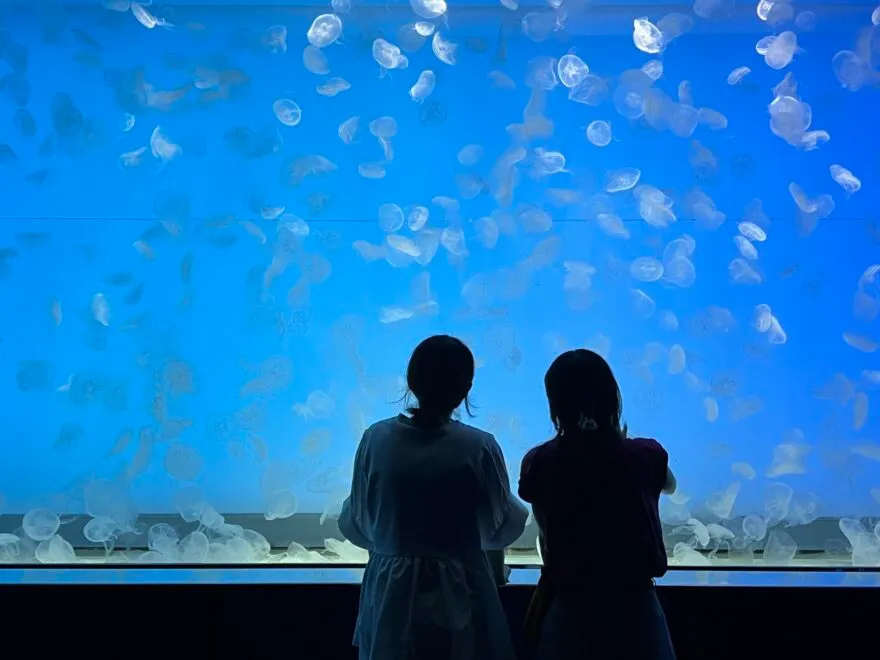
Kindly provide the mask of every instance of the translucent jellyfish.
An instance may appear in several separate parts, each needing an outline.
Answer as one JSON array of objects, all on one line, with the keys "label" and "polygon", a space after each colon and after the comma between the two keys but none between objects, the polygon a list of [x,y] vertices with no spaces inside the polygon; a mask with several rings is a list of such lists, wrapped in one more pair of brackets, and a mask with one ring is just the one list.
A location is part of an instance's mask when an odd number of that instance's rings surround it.
[{"label": "translucent jellyfish", "polygon": [[331,77],[316,87],[317,93],[323,96],[334,97],[340,93],[348,90],[351,88],[351,84],[346,80],[340,77]]},{"label": "translucent jellyfish", "polygon": [[679,329],[679,321],[675,313],[669,310],[663,310],[658,314],[659,326],[665,330],[672,331]]},{"label": "translucent jellyfish", "polygon": [[787,334],[776,316],[771,316],[770,325],[767,332],[767,339],[769,343],[779,345],[787,343]]},{"label": "translucent jellyfish", "polygon": [[436,28],[434,24],[430,22],[426,21],[418,21],[413,25],[415,32],[422,37],[426,37],[431,36],[434,32]]},{"label": "translucent jellyfish", "polygon": [[165,163],[172,161],[183,153],[182,147],[170,140],[162,131],[160,126],[156,126],[151,135],[149,145],[150,143],[151,154],[156,158]]},{"label": "translucent jellyfish", "polygon": [[773,316],[770,306],[765,304],[757,304],[754,310],[754,326],[757,331],[763,333],[767,332],[770,329]]},{"label": "translucent jellyfish", "polygon": [[402,228],[404,223],[404,214],[402,209],[397,204],[389,203],[380,205],[378,213],[378,220],[380,229],[384,232],[389,234],[396,232]]},{"label": "translucent jellyfish", "polygon": [[675,375],[682,373],[686,367],[686,354],[684,348],[679,344],[674,344],[669,350],[667,371],[668,370],[668,374]]},{"label": "translucent jellyfish", "polygon": [[869,412],[869,397],[863,392],[859,392],[854,396],[853,411],[853,429],[857,431],[861,430],[866,423]]},{"label": "translucent jellyfish", "polygon": [[517,217],[524,230],[528,233],[543,233],[548,231],[552,228],[553,220],[549,213],[539,207],[528,204],[523,204],[517,210]]},{"label": "translucent jellyfish", "polygon": [[767,108],[771,116],[770,125],[771,131],[777,136],[785,140],[793,146],[800,146],[803,142],[805,134],[812,122],[812,108],[796,98],[788,96],[776,96]]},{"label": "translucent jellyfish", "polygon": [[298,508],[298,500],[292,491],[288,490],[282,490],[265,495],[266,503],[264,517],[268,520],[274,520],[287,519],[294,515]]},{"label": "translucent jellyfish", "polygon": [[590,143],[598,147],[604,147],[609,145],[612,139],[612,134],[611,125],[608,121],[596,120],[589,124],[586,130],[586,137]]},{"label": "translucent jellyfish", "polygon": [[791,63],[798,48],[797,35],[791,31],[787,31],[782,33],[768,43],[767,48],[764,54],[765,63],[771,68],[777,70],[783,69]]},{"label": "translucent jellyfish", "polygon": [[767,523],[759,515],[749,513],[743,519],[742,525],[743,531],[747,538],[753,541],[760,541],[766,536],[767,530]]},{"label": "translucent jellyfish", "polygon": [[652,316],[656,309],[656,304],[653,299],[640,289],[631,289],[629,293],[631,309],[638,320],[646,320]]},{"label": "translucent jellyfish", "polygon": [[674,223],[677,219],[670,206],[665,203],[650,199],[640,199],[639,208],[639,215],[645,222],[654,227],[663,229]]},{"label": "translucent jellyfish", "polygon": [[481,144],[469,144],[459,150],[457,157],[457,161],[462,165],[466,167],[470,167],[475,165],[483,158],[485,151]]},{"label": "translucent jellyfish", "polygon": [[521,23],[523,32],[531,41],[539,43],[544,41],[555,31],[560,29],[561,25],[557,16],[554,12],[529,12],[523,16]]},{"label": "translucent jellyfish", "polygon": [[735,258],[729,264],[728,269],[731,281],[735,284],[748,285],[757,285],[763,283],[763,278],[760,273],[753,268],[744,258]]},{"label": "translucent jellyfish", "polygon": [[637,69],[624,71],[620,76],[612,98],[616,110],[620,115],[632,120],[641,118],[645,113],[645,97],[654,82],[644,71]]},{"label": "translucent jellyfish", "polygon": [[[785,475],[798,474],[805,474],[807,471],[805,464],[805,460],[812,449],[810,446],[798,441],[794,436],[791,441],[787,441],[779,444],[773,449],[773,460],[765,475],[770,478],[774,478]],[[802,439],[802,433],[799,438]]]},{"label": "translucent jellyfish", "polygon": [[205,508],[209,506],[200,487],[194,486],[187,486],[178,490],[173,497],[173,505],[180,515],[184,522],[191,523],[199,521]]},{"label": "translucent jellyfish", "polygon": [[796,28],[805,32],[812,31],[816,27],[818,19],[815,13],[811,11],[801,11],[796,15],[795,24]]},{"label": "translucent jellyfish", "polygon": [[658,27],[653,24],[646,18],[639,18],[634,20],[633,25],[633,41],[636,47],[643,52],[650,54],[656,54],[662,52],[665,47],[665,39],[663,34]]},{"label": "translucent jellyfish", "polygon": [[46,564],[55,563],[72,563],[76,562],[76,554],[71,544],[60,536],[55,535],[47,540],[43,540],[37,547],[35,551],[35,556],[38,562]]},{"label": "translucent jellyfish", "polygon": [[[314,429],[307,434],[299,443],[299,452],[304,456],[312,457],[322,454],[329,449],[333,441],[333,435],[329,429]],[[329,415],[323,415],[323,418],[329,417],[333,414]]]},{"label": "translucent jellyfish", "polygon": [[410,4],[414,12],[421,18],[429,20],[437,18],[443,15],[447,10],[447,4],[445,0],[410,0]]},{"label": "translucent jellyfish", "polygon": [[111,518],[105,517],[91,518],[83,528],[83,535],[89,541],[95,543],[107,543],[114,535],[116,531],[116,524]]},{"label": "translucent jellyfish", "polygon": [[179,535],[176,529],[170,525],[165,523],[159,523],[151,526],[148,531],[148,545],[149,549],[167,557],[172,558],[176,556],[179,539]]},{"label": "translucent jellyfish", "polygon": [[383,179],[386,175],[387,171],[384,164],[380,162],[372,162],[368,163],[363,163],[359,164],[357,169],[360,176],[365,178],[374,180]]},{"label": "translucent jellyfish", "polygon": [[729,529],[717,523],[710,523],[705,525],[711,541],[717,544],[724,544],[734,539],[736,535]]},{"label": "translucent jellyfish", "polygon": [[439,32],[435,32],[432,39],[432,50],[436,57],[442,62],[449,65],[455,65],[457,61],[457,44],[443,39]]},{"label": "translucent jellyfish", "polygon": [[609,88],[607,82],[601,78],[592,74],[587,74],[577,86],[570,89],[568,97],[571,101],[583,104],[592,107],[597,107],[603,103],[609,96]]},{"label": "translucent jellyfish", "polygon": [[696,276],[695,267],[693,263],[688,257],[679,255],[672,258],[665,262],[664,269],[665,281],[682,288],[689,288],[694,284]]},{"label": "translucent jellyfish", "polygon": [[183,563],[202,563],[206,561],[208,557],[210,542],[207,536],[202,531],[196,530],[181,539],[178,545],[179,560]]},{"label": "translucent jellyfish", "polygon": [[833,180],[845,190],[849,195],[859,191],[862,185],[861,181],[849,170],[838,164],[832,164],[830,167],[830,173]]},{"label": "translucent jellyfish", "polygon": [[14,563],[21,560],[22,549],[21,538],[14,534],[4,533],[0,533],[0,563]]},{"label": "translucent jellyfish", "polygon": [[844,89],[855,92],[874,80],[876,74],[871,68],[869,63],[864,60],[852,51],[845,50],[836,53],[832,60],[832,66],[835,76]]},{"label": "translucent jellyfish", "polygon": [[[426,226],[429,219],[429,209],[420,205],[416,205],[410,209],[407,219],[407,225],[411,232],[418,232]],[[389,222],[387,226],[392,226],[396,223],[396,219],[394,222]]]},{"label": "translucent jellyfish", "polygon": [[727,81],[728,85],[734,86],[740,84],[747,75],[751,73],[751,69],[746,66],[742,66],[734,69],[728,76]]},{"label": "translucent jellyfish", "polygon": [[746,259],[751,260],[757,260],[759,256],[757,249],[754,245],[743,236],[739,235],[734,236],[734,242],[741,256]]},{"label": "translucent jellyfish", "polygon": [[25,534],[34,541],[44,541],[53,537],[58,531],[61,524],[59,516],[51,510],[45,509],[32,509],[24,515],[22,523],[22,528]]},{"label": "translucent jellyfish", "polygon": [[307,32],[307,39],[310,44],[318,48],[323,48],[333,43],[339,38],[342,28],[342,22],[340,18],[334,14],[323,14],[316,17]]},{"label": "translucent jellyfish", "polygon": [[372,262],[386,257],[386,251],[383,245],[377,245],[361,240],[357,240],[352,243],[352,246],[366,262]]},{"label": "translucent jellyfish", "polygon": [[39,360],[24,360],[19,362],[16,377],[17,386],[19,391],[24,392],[40,389],[45,389],[51,386],[54,375],[54,368],[50,362]]},{"label": "translucent jellyfish", "polygon": [[673,111],[669,118],[669,130],[678,137],[685,138],[691,137],[696,129],[700,121],[699,113],[697,109],[691,106],[683,104],[679,104],[675,106]]},{"label": "translucent jellyfish", "polygon": [[526,79],[525,79],[527,86],[546,91],[551,91],[557,87],[559,83],[556,72],[557,66],[556,59],[548,56],[541,56],[530,60],[527,65]]},{"label": "translucent jellyfish", "polygon": [[865,353],[875,353],[880,347],[880,343],[866,336],[848,332],[846,332],[841,336],[846,344],[855,349]]},{"label": "translucent jellyfish", "polygon": [[198,477],[204,465],[204,460],[201,455],[195,448],[180,442],[174,442],[168,446],[163,462],[163,467],[168,474],[175,479],[182,481],[195,481]]},{"label": "translucent jellyfish", "polygon": [[350,144],[353,142],[359,128],[360,122],[360,116],[353,116],[341,123],[338,128],[337,132],[340,139],[346,144]]},{"label": "translucent jellyfish", "polygon": [[373,120],[369,124],[369,130],[372,135],[378,138],[389,139],[393,137],[397,134],[398,126],[396,120],[390,116],[383,116]]},{"label": "translucent jellyfish", "polygon": [[707,566],[711,565],[711,560],[707,557],[686,543],[680,542],[675,545],[673,549],[673,559],[678,566]]},{"label": "translucent jellyfish", "polygon": [[708,511],[719,518],[724,519],[730,519],[736,500],[741,488],[741,482],[735,481],[722,491],[717,491],[709,495],[705,501],[705,506]]},{"label": "translucent jellyfish", "polygon": [[773,530],[768,535],[763,554],[764,563],[768,565],[788,565],[796,556],[798,549],[797,545],[790,535],[786,532],[781,530]]},{"label": "translucent jellyfish", "polygon": [[759,226],[752,222],[746,221],[738,224],[738,230],[742,236],[753,242],[762,242],[766,241],[767,235],[765,231]]},{"label": "translucent jellyfish", "polygon": [[605,191],[611,193],[623,192],[634,188],[639,182],[641,175],[641,171],[636,168],[623,168],[621,169],[612,171],[606,176]]},{"label": "translucent jellyfish", "polygon": [[285,25],[274,25],[265,30],[260,39],[261,44],[271,53],[276,54],[281,54],[287,52],[287,29]]},{"label": "translucent jellyfish", "polygon": [[433,92],[436,84],[436,76],[434,72],[430,70],[423,70],[419,76],[416,82],[410,89],[409,94],[413,101],[420,103]]},{"label": "translucent jellyfish", "polygon": [[710,20],[723,20],[731,16],[735,5],[735,0],[696,0],[693,4],[693,10],[696,15],[702,18]]},{"label": "translucent jellyfish", "polygon": [[273,104],[273,111],[279,122],[287,126],[293,127],[300,123],[302,114],[300,108],[296,102],[290,99],[283,98],[276,100]]},{"label": "translucent jellyfish", "polygon": [[488,76],[491,86],[497,89],[506,89],[511,90],[516,88],[516,84],[510,76],[503,72],[495,70],[489,72]]},{"label": "translucent jellyfish", "polygon": [[663,276],[664,270],[664,265],[658,260],[651,257],[639,257],[632,262],[630,266],[630,273],[634,279],[644,282],[651,282],[659,280]]},{"label": "translucent jellyfish", "polygon": [[658,60],[651,60],[642,66],[641,69],[651,80],[656,81],[663,77],[664,67],[662,61]]},{"label": "translucent jellyfish", "polygon": [[[50,117],[54,130],[59,136],[66,137],[71,137],[78,134],[82,131],[84,124],[84,119],[82,114],[69,95],[63,92],[60,92],[55,94],[51,101],[50,110]],[[31,95],[28,88],[27,96]],[[26,105],[26,103],[21,103],[18,105]]]},{"label": "translucent jellyfish", "polygon": [[379,310],[379,322],[383,324],[392,324],[412,318],[414,313],[411,309],[395,306],[382,306]]},{"label": "translucent jellyfish", "polygon": [[697,113],[699,123],[706,126],[712,130],[722,130],[728,128],[728,120],[725,115],[715,110],[708,108],[700,108]]},{"label": "translucent jellyfish", "polygon": [[317,75],[324,75],[330,72],[329,62],[323,51],[313,45],[309,44],[304,48],[302,57],[304,66],[308,71]]},{"label": "translucent jellyfish", "polygon": [[589,67],[582,59],[573,53],[569,53],[561,57],[557,64],[557,72],[560,82],[566,87],[570,89],[578,87],[584,80],[589,73]]},{"label": "translucent jellyfish", "polygon": [[768,526],[774,525],[785,519],[788,514],[789,507],[793,494],[792,488],[787,484],[779,482],[770,483],[765,489],[764,494],[764,510]]},{"label": "translucent jellyfish", "polygon": [[694,20],[690,15],[677,12],[671,12],[665,15],[657,22],[657,26],[663,34],[667,45],[675,39],[690,31],[694,25]]},{"label": "translucent jellyfish", "polygon": [[410,238],[396,234],[389,234],[385,240],[389,248],[396,251],[413,258],[420,256],[421,251],[417,244]]},{"label": "translucent jellyfish", "polygon": [[492,217],[486,216],[477,219],[474,223],[477,237],[484,247],[488,249],[494,248],[498,241],[500,236],[500,231],[496,222]]},{"label": "translucent jellyfish", "polygon": [[599,213],[596,217],[597,222],[601,230],[609,236],[619,238],[626,239],[630,239],[630,232],[625,225],[622,219],[618,215],[611,213]]}]

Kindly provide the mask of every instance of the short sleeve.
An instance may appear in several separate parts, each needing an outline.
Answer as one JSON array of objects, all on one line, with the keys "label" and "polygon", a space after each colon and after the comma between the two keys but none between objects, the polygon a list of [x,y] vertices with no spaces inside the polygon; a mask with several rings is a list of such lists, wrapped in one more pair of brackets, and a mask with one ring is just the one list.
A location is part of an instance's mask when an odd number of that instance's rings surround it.
[{"label": "short sleeve", "polygon": [[659,494],[665,486],[668,466],[668,453],[657,440],[647,438],[637,438],[629,441],[633,443],[639,457],[646,470],[649,487],[652,493]]},{"label": "short sleeve", "polygon": [[368,443],[368,436],[370,429],[366,430],[360,442],[355,457],[350,495],[344,501],[338,522],[339,529],[345,538],[355,545],[368,550],[372,550],[372,526],[369,519],[369,509],[367,499],[367,482],[369,466],[367,465]]},{"label": "short sleeve", "polygon": [[494,437],[489,435],[480,459],[480,477],[484,495],[480,519],[482,528],[481,532],[484,550],[504,549],[517,539],[523,532],[528,516],[528,512],[524,505],[515,498],[510,489],[508,473],[501,449]]}]

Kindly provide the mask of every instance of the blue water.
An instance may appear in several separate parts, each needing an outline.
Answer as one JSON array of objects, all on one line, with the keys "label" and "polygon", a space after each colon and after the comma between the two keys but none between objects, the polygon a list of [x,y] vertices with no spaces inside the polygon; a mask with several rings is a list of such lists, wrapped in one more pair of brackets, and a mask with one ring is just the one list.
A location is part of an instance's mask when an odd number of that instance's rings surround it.
[{"label": "blue water", "polygon": [[[287,566],[283,568],[212,569],[164,568],[70,568],[6,569],[0,573],[0,585],[62,584],[143,585],[172,584],[356,584],[361,581],[363,571],[359,569],[312,569]],[[792,587],[877,587],[876,574],[853,572],[814,571],[803,572],[741,571],[710,574],[694,571],[673,571],[657,582],[662,586],[716,586],[763,587],[781,585]],[[540,573],[530,568],[511,572],[510,585],[535,585]]]},{"label": "blue water", "polygon": [[[562,85],[546,93],[545,115],[553,121],[553,136],[528,141],[512,203],[499,205],[492,187],[493,163],[513,144],[505,126],[521,122],[531,91],[524,81],[529,61],[574,51],[614,90],[621,73],[655,59],[633,47],[630,24],[637,15],[659,20],[668,8],[571,9],[570,26],[538,44],[520,33],[524,9],[450,7],[442,35],[460,44],[455,67],[437,61],[429,41],[409,56],[409,68],[382,74],[369,49],[379,35],[397,44],[398,28],[417,19],[408,6],[357,8],[345,16],[342,39],[324,50],[331,73],[313,75],[301,61],[307,27],[324,8],[150,7],[178,28],[146,30],[131,14],[109,11],[96,2],[37,10],[11,6],[2,14],[3,39],[27,48],[28,109],[38,128],[34,137],[15,130],[16,100],[0,94],[0,139],[17,155],[0,163],[0,248],[12,249],[0,263],[0,425],[0,487],[8,514],[45,506],[62,515],[85,513],[83,488],[96,479],[121,483],[141,513],[174,513],[173,494],[187,484],[168,475],[164,456],[174,441],[192,447],[202,459],[193,474],[207,501],[222,513],[263,513],[262,474],[282,472],[301,513],[334,513],[345,494],[362,425],[399,411],[406,360],[417,341],[434,332],[454,333],[469,342],[480,362],[473,393],[477,424],[497,434],[515,480],[522,453],[551,435],[541,377],[559,351],[585,345],[603,350],[619,378],[630,432],[656,437],[667,447],[690,513],[709,523],[703,501],[739,481],[728,525],[741,535],[738,516],[765,513],[765,486],[779,480],[793,488],[793,502],[819,502],[808,518],[880,516],[878,456],[877,381],[862,372],[880,369],[878,354],[856,350],[841,339],[844,331],[880,341],[878,326],[853,318],[852,304],[859,278],[880,256],[876,190],[880,180],[877,88],[843,90],[831,66],[833,54],[854,47],[860,30],[870,27],[871,5],[811,6],[818,20],[814,31],[798,30],[800,49],[787,69],[772,71],[755,51],[755,41],[773,31],[746,6],[727,24],[696,19],[694,31],[677,39],[660,55],[665,73],[654,85],[676,99],[679,82],[691,80],[695,105],[724,112],[730,126],[716,132],[702,125],[687,139],[620,116],[609,99],[597,108],[570,102]],[[429,230],[462,229],[468,254],[453,256],[442,245],[429,264],[366,262],[351,245],[359,240],[382,245],[377,209],[386,203],[430,208]],[[605,198],[630,232],[628,240],[607,236],[596,223],[596,201],[609,171],[639,167],[642,180],[673,198],[678,221],[662,231],[642,221],[632,190]],[[813,128],[829,131],[831,141],[810,152],[792,147],[769,130],[771,91],[791,71],[800,97],[813,107]],[[635,257],[661,257],[666,244],[686,234],[694,238],[696,279],[690,288],[633,280],[627,268]],[[762,202],[767,242],[756,243],[761,285],[733,284],[728,273],[738,226],[755,198]],[[545,210],[554,220],[548,231],[530,233],[521,221],[490,250],[477,238],[474,220],[502,210],[515,216],[530,204]],[[307,223],[311,233],[295,245],[288,269],[264,287],[264,274],[278,248],[279,219],[261,219],[260,206],[281,206]],[[379,116],[393,116],[399,125],[384,179],[359,177],[357,164],[383,160],[383,148],[366,127]],[[381,324],[380,307],[413,307],[412,281],[426,271],[438,313]],[[796,428],[809,449],[799,473],[768,477],[773,451]],[[830,193],[835,211],[806,233],[788,188],[794,180],[813,198]],[[714,231],[691,220],[683,198],[697,187],[710,196],[727,220]],[[567,261],[585,262],[596,269],[586,304],[571,304],[563,289]],[[280,173],[291,160],[316,153],[335,163],[335,170],[291,185]],[[50,107],[59,91],[69,95],[85,120],[75,135],[57,135]],[[269,141],[268,153],[250,159],[229,146],[228,132],[246,126]],[[519,293],[504,284],[537,245],[557,246],[546,267],[529,269]],[[771,344],[753,325],[754,307],[767,303],[787,334],[786,344]],[[532,176],[535,147],[563,152],[567,171],[540,178]],[[219,90],[191,88],[196,67],[234,72],[237,83]],[[319,389],[334,402],[327,419],[305,418],[291,408]],[[492,287],[478,309],[463,304],[460,288],[475,274],[492,276]],[[157,126],[183,153],[164,165],[149,152],[150,136]],[[424,68],[437,72],[436,90],[422,105],[410,100],[408,91]],[[583,130],[593,120],[611,121],[615,141],[601,150],[587,142]],[[277,23],[287,26],[287,52],[275,55],[259,45],[260,35]],[[272,103],[286,96],[303,109],[299,125],[286,127],[273,116]],[[828,173],[837,162],[861,178],[862,190],[848,196]],[[155,90],[185,90],[166,110],[145,106],[145,82]],[[688,162],[694,139],[715,154],[717,169],[695,171]],[[455,178],[470,171],[489,187],[474,199],[462,199]],[[687,352],[687,374],[669,375],[665,352],[676,343]],[[486,156],[471,169],[456,162],[457,151],[472,142],[482,144]],[[657,305],[648,319],[633,312],[630,289],[642,289]],[[328,99],[314,89],[331,76],[344,76],[352,88]],[[816,395],[838,373],[846,377],[846,395],[836,402]],[[253,384],[272,363],[290,370],[254,396]],[[336,134],[340,122],[360,116],[357,140],[346,146]],[[302,439],[317,429],[331,433],[330,446],[303,451]],[[861,428],[853,428],[855,392],[866,395],[870,410]],[[487,74],[500,69],[516,82],[515,90],[491,88]],[[139,167],[120,168],[118,155],[147,146]],[[721,327],[705,322],[714,307],[728,310],[735,323]],[[329,276],[310,285],[302,265],[330,266]],[[110,319],[96,320],[91,307],[98,292],[109,302]],[[727,74],[740,65],[754,70],[739,87],[727,85]],[[432,198],[458,198],[461,212],[450,217]],[[28,360],[40,362],[32,386],[21,390]],[[717,399],[719,420],[707,421],[703,399]],[[752,480],[730,470],[741,461],[756,471]],[[679,329],[663,328],[664,311],[675,313]],[[574,203],[560,204],[558,188],[578,195]],[[127,112],[136,118],[131,131],[122,130]],[[0,76],[14,71],[7,57]]]}]

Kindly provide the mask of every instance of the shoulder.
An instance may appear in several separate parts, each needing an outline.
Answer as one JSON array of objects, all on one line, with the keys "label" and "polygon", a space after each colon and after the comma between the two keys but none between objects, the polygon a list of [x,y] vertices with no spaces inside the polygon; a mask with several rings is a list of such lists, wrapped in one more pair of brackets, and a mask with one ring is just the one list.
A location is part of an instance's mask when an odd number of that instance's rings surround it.
[{"label": "shoulder", "polygon": [[367,427],[363,434],[360,445],[365,446],[376,439],[390,436],[399,432],[400,425],[396,417],[381,420],[374,423]]},{"label": "shoulder", "polygon": [[461,438],[465,439],[475,445],[485,449],[493,449],[499,446],[495,438],[491,433],[467,424],[457,421],[453,421],[450,427],[450,432]]},{"label": "shoulder", "polygon": [[668,461],[668,453],[658,441],[652,438],[637,437],[628,439],[624,442],[625,450],[630,454],[648,460],[654,460],[661,461],[665,463]]},{"label": "shoulder", "polygon": [[541,494],[545,487],[547,468],[548,462],[555,452],[558,445],[557,439],[552,439],[530,449],[522,459],[520,473],[518,493],[521,498],[531,503],[541,499]]},{"label": "shoulder", "polygon": [[521,477],[526,477],[532,472],[537,469],[541,469],[541,466],[554,455],[558,446],[558,441],[554,438],[538,445],[529,450],[524,456],[521,463]]},{"label": "shoulder", "polygon": [[365,439],[372,436],[383,435],[393,431],[398,423],[395,417],[382,420],[373,423],[365,430],[364,435]]}]

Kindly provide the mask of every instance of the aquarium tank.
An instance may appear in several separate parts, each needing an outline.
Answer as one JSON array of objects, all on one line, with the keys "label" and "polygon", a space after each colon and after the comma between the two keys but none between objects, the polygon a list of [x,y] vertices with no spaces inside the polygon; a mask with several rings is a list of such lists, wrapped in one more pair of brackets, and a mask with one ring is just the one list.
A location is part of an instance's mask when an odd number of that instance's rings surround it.
[{"label": "aquarium tank", "polygon": [[[660,503],[668,552],[673,566],[880,566],[880,365],[880,11],[873,2],[580,0],[334,0],[328,3],[4,1],[0,4],[0,392],[0,563],[362,563],[367,555],[342,539],[335,522],[350,486],[354,453],[365,427],[405,407],[405,368],[410,351],[427,335],[446,332],[466,340],[477,359],[472,423],[493,433],[504,450],[514,489],[523,453],[552,436],[542,375],[559,352],[586,346],[607,357],[620,382],[630,434],[658,438],[669,451],[680,490]],[[506,555],[512,565],[539,562],[533,522]],[[614,552],[616,540],[595,529],[595,540]]]}]

